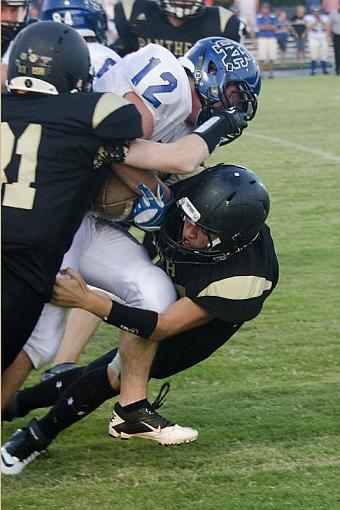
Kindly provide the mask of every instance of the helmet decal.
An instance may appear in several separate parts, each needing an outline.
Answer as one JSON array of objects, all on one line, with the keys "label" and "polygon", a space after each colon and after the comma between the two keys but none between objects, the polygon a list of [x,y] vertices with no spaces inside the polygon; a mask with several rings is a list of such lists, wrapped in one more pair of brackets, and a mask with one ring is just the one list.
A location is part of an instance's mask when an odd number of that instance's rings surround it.
[{"label": "helmet decal", "polygon": [[[87,91],[90,84],[90,57],[88,47],[82,36],[69,26],[51,21],[42,21],[32,24],[20,31],[13,44],[8,63],[8,90],[13,91],[23,91],[54,95],[61,93],[77,91]],[[76,60],[74,54],[78,55]]]}]

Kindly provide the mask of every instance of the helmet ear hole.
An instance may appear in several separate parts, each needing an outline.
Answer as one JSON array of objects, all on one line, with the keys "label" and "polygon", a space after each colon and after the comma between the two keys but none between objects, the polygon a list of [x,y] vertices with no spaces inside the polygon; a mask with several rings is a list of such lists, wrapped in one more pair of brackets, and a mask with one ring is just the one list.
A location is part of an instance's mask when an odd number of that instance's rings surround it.
[{"label": "helmet ear hole", "polygon": [[232,201],[235,196],[237,192],[235,192],[237,191],[233,192],[227,197],[226,202],[228,204]]},{"label": "helmet ear hole", "polygon": [[217,67],[214,61],[210,60],[209,64],[208,65],[208,74],[212,75],[217,73]]}]

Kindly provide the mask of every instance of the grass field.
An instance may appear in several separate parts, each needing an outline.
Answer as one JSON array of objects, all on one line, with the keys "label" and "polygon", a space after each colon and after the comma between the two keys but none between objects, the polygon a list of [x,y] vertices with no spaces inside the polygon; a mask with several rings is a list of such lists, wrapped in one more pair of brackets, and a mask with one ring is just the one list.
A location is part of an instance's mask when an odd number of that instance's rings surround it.
[{"label": "grass field", "polygon": [[[7,510],[74,510],[78,509],[129,510],[340,510],[340,361],[340,232],[340,78],[320,76],[264,81],[258,114],[244,135],[235,144],[219,149],[212,162],[235,162],[247,166],[260,175],[269,188],[272,204],[269,223],[275,240],[281,268],[280,283],[258,318],[244,327],[228,344],[206,362],[172,378],[172,390],[161,413],[181,424],[199,428],[199,439],[195,444],[164,448],[141,440],[122,441],[110,439],[107,434],[107,421],[113,404],[107,403],[94,414],[64,433],[49,449],[50,457],[37,459],[19,477],[3,479],[3,508]],[[114,336],[112,328],[103,325],[82,359],[86,361],[111,348]],[[23,419],[3,426],[3,439],[28,420]],[[154,380],[150,384],[150,397],[155,396],[160,383]]]}]

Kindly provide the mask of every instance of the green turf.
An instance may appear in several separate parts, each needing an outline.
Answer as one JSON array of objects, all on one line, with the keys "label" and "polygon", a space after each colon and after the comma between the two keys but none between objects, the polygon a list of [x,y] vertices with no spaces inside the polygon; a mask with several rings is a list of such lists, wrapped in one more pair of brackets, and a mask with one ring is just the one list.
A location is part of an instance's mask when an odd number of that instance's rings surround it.
[{"label": "green turf", "polygon": [[[165,416],[199,429],[199,440],[194,444],[166,448],[140,440],[123,441],[108,439],[107,424],[112,404],[107,402],[98,412],[67,431],[50,447],[50,458],[39,458],[18,477],[3,479],[3,508],[9,510],[111,509],[126,510],[284,510],[340,510],[340,407],[339,403],[340,275],[340,198],[340,83],[338,78],[318,76],[264,81],[258,114],[242,138],[232,145],[219,149],[212,162],[235,162],[250,167],[261,176],[270,190],[272,205],[269,223],[274,236],[281,267],[281,276],[279,285],[258,318],[244,327],[227,345],[206,362],[172,378],[172,390],[162,411]],[[84,362],[112,346],[113,330],[107,326],[103,326],[83,357]],[[27,419],[3,426],[3,439]],[[149,387],[152,398],[160,383],[152,381]]]}]

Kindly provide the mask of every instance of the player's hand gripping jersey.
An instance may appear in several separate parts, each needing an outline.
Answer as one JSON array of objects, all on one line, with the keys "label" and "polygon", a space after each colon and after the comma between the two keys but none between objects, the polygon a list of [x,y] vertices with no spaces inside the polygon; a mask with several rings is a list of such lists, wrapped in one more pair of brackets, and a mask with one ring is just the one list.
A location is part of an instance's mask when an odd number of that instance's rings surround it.
[{"label": "player's hand gripping jersey", "polygon": [[129,92],[135,92],[143,101],[152,114],[154,121],[154,129],[151,139],[155,141],[167,142],[173,139],[180,123],[184,122],[192,110],[192,102],[189,81],[183,68],[168,50],[156,44],[150,44],[133,54],[129,55],[120,61],[95,82],[95,90],[99,92],[113,92],[122,97]]},{"label": "player's hand gripping jersey", "polygon": [[140,116],[133,105],[112,94],[84,94],[80,93],[49,96],[33,96],[19,97],[7,95],[3,97],[1,133],[3,143],[2,166],[2,210],[3,262],[16,274],[49,300],[55,276],[59,269],[64,254],[67,250],[88,206],[98,178],[103,157],[103,145],[109,159],[123,159],[126,149],[122,140],[128,140],[141,136]]}]

